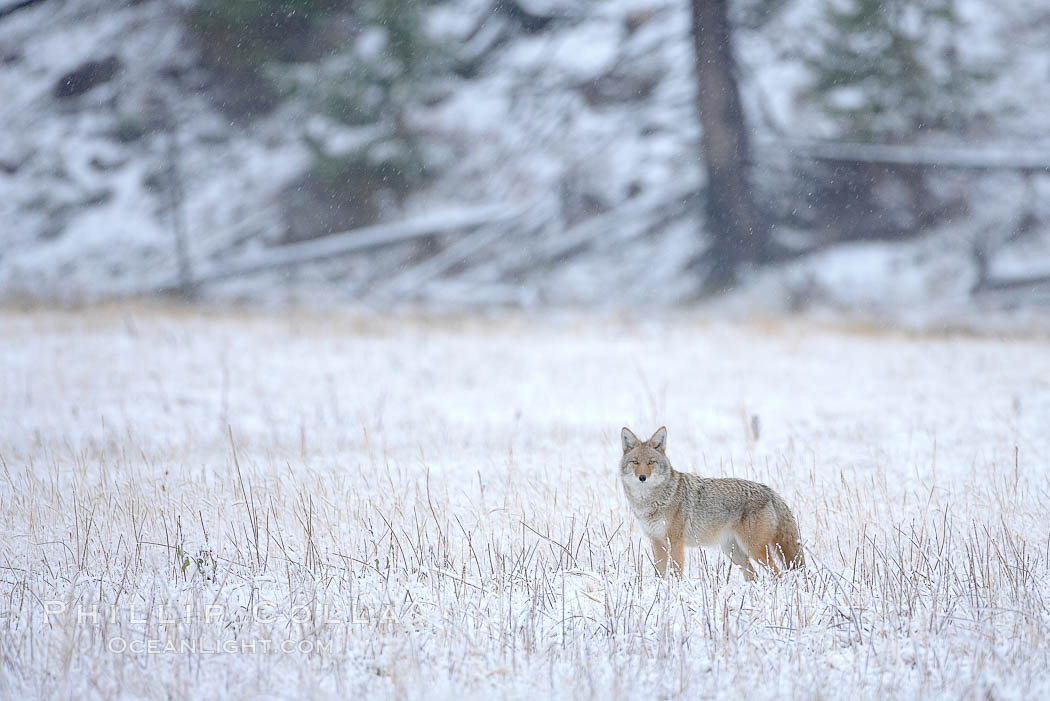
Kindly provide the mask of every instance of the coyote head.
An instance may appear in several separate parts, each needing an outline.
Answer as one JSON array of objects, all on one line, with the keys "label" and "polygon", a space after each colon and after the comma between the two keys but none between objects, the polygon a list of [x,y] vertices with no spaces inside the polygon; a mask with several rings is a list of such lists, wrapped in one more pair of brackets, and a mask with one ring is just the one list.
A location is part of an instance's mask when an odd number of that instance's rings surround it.
[{"label": "coyote head", "polygon": [[671,468],[670,462],[665,453],[667,431],[665,427],[658,429],[648,441],[642,442],[625,426],[621,432],[622,446],[624,452],[620,468],[621,478],[627,484],[637,485],[643,483],[653,485],[660,484],[670,476]]}]

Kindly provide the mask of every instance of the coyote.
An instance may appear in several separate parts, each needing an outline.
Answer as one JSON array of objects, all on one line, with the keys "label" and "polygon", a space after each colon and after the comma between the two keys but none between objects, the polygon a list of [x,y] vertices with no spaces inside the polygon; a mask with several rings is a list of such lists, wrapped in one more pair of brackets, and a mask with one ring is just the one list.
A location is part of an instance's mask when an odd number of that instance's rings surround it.
[{"label": "coyote", "polygon": [[674,575],[682,576],[684,561],[684,546],[720,545],[731,561],[742,568],[746,580],[751,581],[756,575],[751,558],[778,572],[780,567],[803,568],[804,562],[797,523],[784,501],[768,486],[747,480],[727,478],[706,478],[674,470],[665,452],[667,436],[666,428],[661,426],[647,442],[642,442],[625,426],[621,433],[623,452],[620,474],[626,497],[645,534],[651,539],[657,568],[665,576],[670,555]]}]

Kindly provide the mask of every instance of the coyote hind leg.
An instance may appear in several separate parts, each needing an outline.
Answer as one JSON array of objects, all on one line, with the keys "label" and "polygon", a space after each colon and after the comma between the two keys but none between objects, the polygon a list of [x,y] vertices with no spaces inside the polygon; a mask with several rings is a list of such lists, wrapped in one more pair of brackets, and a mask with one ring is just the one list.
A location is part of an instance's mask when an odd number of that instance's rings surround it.
[{"label": "coyote hind leg", "polygon": [[784,555],[779,545],[774,541],[754,546],[750,552],[751,558],[770,569],[774,575],[779,574],[781,570],[781,566],[784,561]]},{"label": "coyote hind leg", "polygon": [[723,551],[733,563],[741,567],[746,581],[753,581],[756,577],[756,573],[745,550],[741,545],[736,536],[730,533],[723,538],[721,544]]}]

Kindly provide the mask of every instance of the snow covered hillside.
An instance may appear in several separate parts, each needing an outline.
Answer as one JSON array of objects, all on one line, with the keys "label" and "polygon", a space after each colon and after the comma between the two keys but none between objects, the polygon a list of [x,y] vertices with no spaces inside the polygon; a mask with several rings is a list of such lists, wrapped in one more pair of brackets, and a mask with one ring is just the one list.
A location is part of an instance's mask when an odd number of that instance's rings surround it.
[{"label": "snow covered hillside", "polygon": [[[537,29],[481,0],[426,3],[425,31],[464,60],[477,56],[473,72],[435,80],[403,126],[426,136],[425,165],[439,174],[398,202],[383,201],[381,221],[388,224],[441,213],[460,214],[478,206],[513,214],[474,231],[455,230],[329,260],[236,278],[204,289],[208,298],[331,305],[353,299],[384,307],[393,303],[627,306],[638,302],[677,303],[694,299],[699,285],[693,262],[705,245],[698,223],[702,187],[688,3],[675,0],[536,1],[517,4],[550,21]],[[1,15],[0,134],[0,297],[76,301],[154,291],[177,281],[176,234],[184,231],[194,272],[214,270],[260,254],[281,255],[283,245],[321,207],[303,203],[302,175],[311,165],[310,142],[336,152],[369,136],[369,129],[338,124],[295,97],[254,121],[237,121],[226,113],[221,83],[206,69],[184,20],[190,0],[154,0],[116,4],[102,0],[43,0]],[[959,214],[903,244],[883,241],[851,243],[747,275],[735,303],[770,310],[814,307],[889,315],[932,307],[940,317],[953,318],[988,309],[1045,307],[1046,289],[977,299],[971,293],[980,272],[973,250],[986,243],[992,276],[1050,276],[1050,176],[1003,174],[960,174],[940,185],[963,200]],[[918,135],[924,145],[1050,152],[1045,3],[1027,0],[1002,7],[978,0],[958,1],[960,58],[992,72],[966,109],[977,116],[966,133]],[[800,57],[814,44],[822,3],[812,0],[766,3],[772,11],[757,24],[740,19],[736,35],[745,105],[765,177],[784,165],[778,142],[832,136],[830,123],[800,97],[811,79]],[[338,57],[286,69],[319,82],[343,60]]]},{"label": "snow covered hillside", "polygon": [[[82,313],[0,313],[0,685],[3,697],[544,698],[1037,698],[1050,694],[1050,574],[1046,522],[1050,496],[1050,348],[1046,339],[884,333],[810,325],[709,323],[684,314],[635,322],[567,316],[555,322],[510,318],[196,314],[158,308],[113,307]],[[810,566],[805,575],[746,584],[718,552],[690,551],[682,583],[659,580],[617,483],[618,431],[624,423],[645,434],[667,423],[669,455],[678,469],[761,480],[779,490],[798,516]]]}]

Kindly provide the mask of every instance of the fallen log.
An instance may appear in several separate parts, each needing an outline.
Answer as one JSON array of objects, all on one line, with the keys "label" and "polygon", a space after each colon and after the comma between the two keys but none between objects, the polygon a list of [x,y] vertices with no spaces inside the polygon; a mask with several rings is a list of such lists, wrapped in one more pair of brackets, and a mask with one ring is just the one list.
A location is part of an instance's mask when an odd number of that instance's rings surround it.
[{"label": "fallen log", "polygon": [[892,145],[793,139],[764,140],[758,144],[760,149],[785,151],[791,154],[814,160],[849,163],[873,163],[906,167],[914,167],[988,171],[1001,170],[1029,173],[1043,172],[1050,173],[1050,151],[1024,150],[1000,147],[984,148]]},{"label": "fallen log", "polygon": [[[188,286],[194,289],[216,282],[343,256],[366,250],[393,245],[440,234],[510,221],[522,214],[520,209],[499,205],[475,208],[452,210],[402,222],[364,227],[318,239],[266,249],[242,257],[236,260],[218,263],[195,274]],[[167,283],[153,290],[160,293],[186,292],[187,284]]]}]

